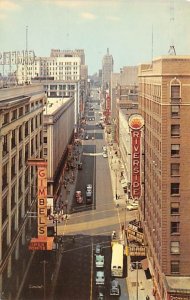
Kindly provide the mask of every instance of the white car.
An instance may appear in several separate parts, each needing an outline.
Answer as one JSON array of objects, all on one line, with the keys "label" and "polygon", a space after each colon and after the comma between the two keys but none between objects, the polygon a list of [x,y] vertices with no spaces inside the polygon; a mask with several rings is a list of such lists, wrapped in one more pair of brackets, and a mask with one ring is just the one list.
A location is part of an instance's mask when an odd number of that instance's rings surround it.
[{"label": "white car", "polygon": [[106,152],[104,152],[103,155],[104,158],[108,158],[108,156]]},{"label": "white car", "polygon": [[131,203],[126,206],[127,210],[132,211],[133,210],[137,210],[138,208],[138,203]]},{"label": "white car", "polygon": [[97,271],[96,274],[96,285],[104,285],[105,283],[105,278],[104,271]]},{"label": "white car", "polygon": [[87,141],[89,139],[88,135],[86,135],[85,138]]},{"label": "white car", "polygon": [[96,255],[95,262],[97,268],[103,268],[104,266],[104,256],[102,255]]},{"label": "white car", "polygon": [[103,151],[106,152],[107,151],[107,147],[105,146],[103,146]]}]

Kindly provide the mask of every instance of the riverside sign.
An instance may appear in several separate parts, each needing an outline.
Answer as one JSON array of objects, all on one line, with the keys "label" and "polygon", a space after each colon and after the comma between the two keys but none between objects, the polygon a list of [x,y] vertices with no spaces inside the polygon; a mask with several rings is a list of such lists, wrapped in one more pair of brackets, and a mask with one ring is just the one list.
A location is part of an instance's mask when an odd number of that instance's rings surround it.
[{"label": "riverside sign", "polygon": [[128,123],[131,130],[131,150],[132,148],[131,155],[131,195],[134,200],[139,200],[141,196],[141,157],[142,153],[141,146],[141,142],[142,128],[144,125],[144,121],[141,115],[137,114],[132,114],[129,118],[129,119]]}]

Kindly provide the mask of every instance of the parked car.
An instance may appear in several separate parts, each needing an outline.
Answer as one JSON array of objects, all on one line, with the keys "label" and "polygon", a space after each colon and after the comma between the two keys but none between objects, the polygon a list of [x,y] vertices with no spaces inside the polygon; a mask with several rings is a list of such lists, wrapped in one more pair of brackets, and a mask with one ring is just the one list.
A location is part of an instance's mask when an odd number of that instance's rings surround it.
[{"label": "parked car", "polygon": [[98,286],[97,293],[97,300],[104,300],[105,298],[105,291],[103,286]]},{"label": "parked car", "polygon": [[104,152],[107,152],[107,148],[108,147],[104,146],[102,147]]},{"label": "parked car", "polygon": [[126,206],[126,207],[128,211],[137,210],[138,208],[138,203],[131,203]]},{"label": "parked car", "polygon": [[79,162],[78,165],[78,170],[82,170],[82,162]]},{"label": "parked car", "polygon": [[85,139],[88,140],[89,138],[88,134],[87,136],[86,134]]},{"label": "parked car", "polygon": [[90,191],[89,192],[91,191],[92,193],[92,184],[87,184],[86,187],[86,191]]},{"label": "parked car", "polygon": [[95,253],[95,255],[97,255],[101,254],[102,250],[101,245],[100,244],[96,244]]},{"label": "parked car", "polygon": [[104,285],[105,283],[105,276],[104,271],[96,271],[96,285]]},{"label": "parked car", "polygon": [[83,199],[81,191],[76,191],[75,195],[76,199],[76,202],[80,204],[83,203]]},{"label": "parked car", "polygon": [[107,152],[103,152],[103,156],[104,158],[108,158],[108,156]]},{"label": "parked car", "polygon": [[115,279],[111,281],[110,288],[110,296],[119,296],[120,294],[120,286],[117,280],[115,280]]},{"label": "parked car", "polygon": [[103,268],[104,266],[104,256],[102,255],[96,255],[95,262],[96,267],[99,268]]}]

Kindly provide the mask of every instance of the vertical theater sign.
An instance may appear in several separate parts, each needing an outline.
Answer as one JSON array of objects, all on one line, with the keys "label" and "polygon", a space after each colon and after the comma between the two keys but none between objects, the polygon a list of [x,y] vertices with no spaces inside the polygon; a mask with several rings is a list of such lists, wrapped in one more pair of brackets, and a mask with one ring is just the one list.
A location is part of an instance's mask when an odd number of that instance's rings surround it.
[{"label": "vertical theater sign", "polygon": [[132,114],[129,118],[128,122],[131,130],[131,195],[134,200],[139,200],[141,196],[141,165],[142,145],[141,141],[142,135],[142,129],[144,125],[144,120],[141,115],[137,114]]}]

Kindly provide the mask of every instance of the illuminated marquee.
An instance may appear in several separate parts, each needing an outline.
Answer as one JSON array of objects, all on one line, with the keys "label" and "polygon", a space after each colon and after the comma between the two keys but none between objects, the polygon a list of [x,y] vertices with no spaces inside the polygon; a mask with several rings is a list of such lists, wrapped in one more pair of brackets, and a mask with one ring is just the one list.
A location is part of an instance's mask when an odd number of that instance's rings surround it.
[{"label": "illuminated marquee", "polygon": [[137,114],[134,114],[130,116],[129,121],[129,126],[131,129],[131,145],[132,149],[131,154],[131,194],[133,199],[138,200],[141,196],[141,145],[141,130],[144,124],[144,120],[143,120],[142,116],[141,116]]}]

